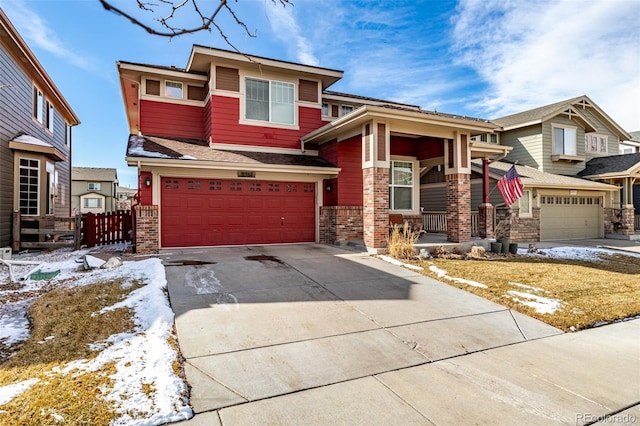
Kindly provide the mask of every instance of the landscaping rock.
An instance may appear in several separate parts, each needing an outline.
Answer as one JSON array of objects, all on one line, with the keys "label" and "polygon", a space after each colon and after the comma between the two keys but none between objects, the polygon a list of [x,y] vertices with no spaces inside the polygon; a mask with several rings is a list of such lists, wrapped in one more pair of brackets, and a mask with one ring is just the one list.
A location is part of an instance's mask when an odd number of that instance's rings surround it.
[{"label": "landscaping rock", "polygon": [[418,257],[420,260],[429,259],[432,257],[428,250],[423,248],[424,249],[420,249],[420,251]]},{"label": "landscaping rock", "polygon": [[89,270],[98,268],[102,267],[102,265],[106,264],[104,260],[94,256],[90,255],[87,255],[83,256],[83,266],[85,270]]},{"label": "landscaping rock", "polygon": [[114,256],[110,258],[99,268],[104,269],[109,269],[116,268],[122,266],[123,262],[122,261],[119,257]]}]

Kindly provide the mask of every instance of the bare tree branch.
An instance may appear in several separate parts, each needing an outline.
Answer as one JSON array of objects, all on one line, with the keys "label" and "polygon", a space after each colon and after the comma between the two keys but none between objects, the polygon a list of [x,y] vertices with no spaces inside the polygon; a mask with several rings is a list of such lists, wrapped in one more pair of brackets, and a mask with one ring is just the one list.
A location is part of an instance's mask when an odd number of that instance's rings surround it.
[{"label": "bare tree branch", "polygon": [[[238,26],[242,28],[249,37],[255,37],[257,32],[251,32],[243,20],[239,18],[227,0],[219,0],[219,4],[211,14],[206,14],[202,12],[202,8],[198,5],[198,0],[157,0],[160,4],[156,4],[143,0],[136,0],[138,8],[146,14],[152,16],[156,15],[153,19],[158,22],[159,27],[164,29],[158,29],[144,23],[142,19],[137,18],[132,14],[117,7],[111,4],[110,0],[98,0],[105,9],[118,15],[128,20],[133,24],[142,28],[150,34],[165,37],[171,38],[186,34],[195,33],[201,31],[211,31],[212,27],[216,29],[224,41],[235,50],[238,51],[228,38],[223,30],[215,21],[219,13],[223,8],[227,10]],[[171,22],[175,19],[178,11],[185,9],[190,4],[201,25],[187,28],[174,27]],[[289,0],[270,0],[275,5],[279,4],[284,7],[294,4]],[[156,10],[163,5],[165,9],[170,7],[170,11],[160,18],[156,16],[160,14]]]}]

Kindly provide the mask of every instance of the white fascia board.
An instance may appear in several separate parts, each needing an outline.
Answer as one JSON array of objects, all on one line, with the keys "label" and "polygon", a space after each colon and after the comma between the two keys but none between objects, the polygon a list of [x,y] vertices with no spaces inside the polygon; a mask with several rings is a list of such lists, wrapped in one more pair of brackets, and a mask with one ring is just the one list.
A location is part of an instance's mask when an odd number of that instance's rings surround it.
[{"label": "white fascia board", "polygon": [[208,79],[207,75],[194,74],[184,71],[175,70],[175,71],[162,68],[158,68],[147,66],[142,65],[132,64],[123,63],[119,62],[118,65],[120,69],[143,73],[144,74],[155,74],[178,79],[187,79],[206,82]]},{"label": "white fascia board", "polygon": [[323,174],[328,175],[334,175],[339,173],[341,169],[332,167],[293,166],[283,165],[272,165],[249,163],[237,163],[189,160],[160,159],[156,158],[134,157],[126,157],[128,166],[166,167],[200,169],[219,170],[241,170],[264,171],[286,173]]}]

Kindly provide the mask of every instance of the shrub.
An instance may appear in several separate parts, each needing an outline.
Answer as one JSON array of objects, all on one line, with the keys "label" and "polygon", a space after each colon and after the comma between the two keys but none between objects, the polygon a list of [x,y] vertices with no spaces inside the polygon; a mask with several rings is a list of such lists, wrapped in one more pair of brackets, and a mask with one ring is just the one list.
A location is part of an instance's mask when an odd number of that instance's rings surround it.
[{"label": "shrub", "polygon": [[414,244],[417,240],[420,234],[419,232],[414,232],[407,221],[405,221],[403,226],[394,226],[391,234],[389,238],[388,251],[389,249],[389,255],[398,259],[410,259],[415,257],[417,253],[414,247]]}]

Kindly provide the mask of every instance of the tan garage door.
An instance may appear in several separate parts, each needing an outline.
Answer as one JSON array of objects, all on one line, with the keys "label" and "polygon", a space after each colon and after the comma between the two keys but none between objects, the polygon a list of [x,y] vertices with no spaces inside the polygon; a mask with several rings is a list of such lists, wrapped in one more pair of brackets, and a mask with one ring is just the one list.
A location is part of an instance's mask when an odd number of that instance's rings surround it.
[{"label": "tan garage door", "polygon": [[568,239],[602,238],[602,197],[564,196],[541,196],[540,223],[541,221],[540,237],[541,241]]}]

